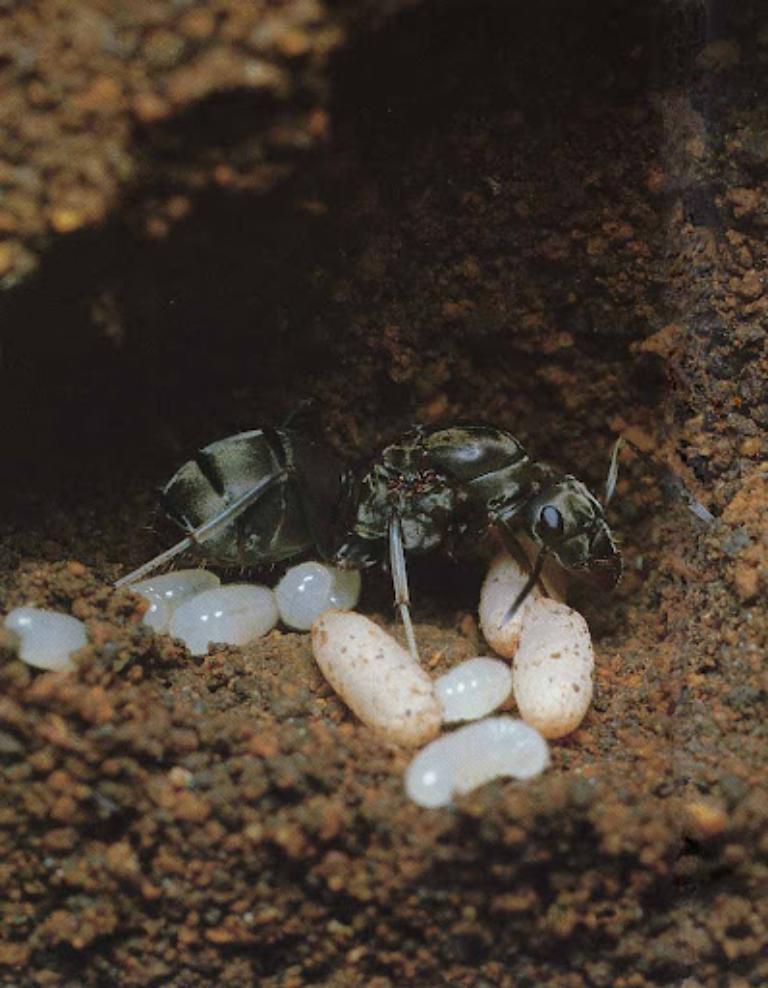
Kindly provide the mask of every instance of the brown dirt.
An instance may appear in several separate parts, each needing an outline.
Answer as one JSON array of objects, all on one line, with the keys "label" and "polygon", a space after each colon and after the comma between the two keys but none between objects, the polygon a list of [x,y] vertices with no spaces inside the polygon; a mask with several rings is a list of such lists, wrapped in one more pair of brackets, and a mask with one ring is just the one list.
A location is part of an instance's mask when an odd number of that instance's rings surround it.
[{"label": "brown dirt", "polygon": [[[5,6],[0,121],[6,133],[3,326],[0,390],[6,432],[0,518],[0,610],[23,602],[51,606],[86,619],[91,641],[74,676],[38,674],[21,665],[0,636],[0,984],[12,986],[228,986],[371,988],[538,986],[758,986],[766,983],[765,651],[768,646],[768,472],[766,374],[768,171],[768,22],[757,2],[730,14],[699,2],[544,4],[511,15],[509,4],[272,4],[269,18],[257,4],[126,4],[120,22],[107,4]],[[622,537],[627,575],[612,598],[580,597],[598,650],[597,698],[581,730],[554,746],[553,769],[530,784],[490,784],[447,811],[426,812],[405,801],[401,781],[407,753],[384,747],[349,715],[316,672],[305,636],[274,632],[253,648],[216,650],[200,661],[141,627],[138,600],[109,584],[174,537],[154,508],[154,490],[194,448],[238,429],[280,420],[309,395],[328,438],[349,456],[365,456],[414,421],[488,420],[511,429],[536,451],[599,488],[614,434],[624,429],[651,459],[626,454],[611,523]],[[442,670],[478,649],[475,609],[482,563],[433,560],[413,566],[418,636],[429,668]],[[386,575],[367,579],[362,609],[390,623]],[[674,494],[671,469],[718,518],[707,529]]]}]

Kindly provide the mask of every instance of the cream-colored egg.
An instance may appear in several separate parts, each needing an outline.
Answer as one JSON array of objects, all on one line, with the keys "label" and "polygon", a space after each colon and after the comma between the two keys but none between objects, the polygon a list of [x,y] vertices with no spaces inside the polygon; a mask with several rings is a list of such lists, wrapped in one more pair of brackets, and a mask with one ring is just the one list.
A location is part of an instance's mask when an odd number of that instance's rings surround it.
[{"label": "cream-colored egg", "polygon": [[495,652],[506,658],[511,658],[515,655],[526,616],[533,603],[542,596],[538,588],[535,587],[510,621],[505,616],[528,580],[528,574],[512,556],[504,551],[493,560],[482,586],[479,607],[479,624],[485,639]]},{"label": "cream-colored egg", "polygon": [[590,634],[585,620],[579,613],[559,602],[543,598],[536,601],[526,617],[512,671],[514,697],[522,718],[548,738],[558,738],[575,730],[583,720],[592,699],[594,658]]},{"label": "cream-colored egg", "polygon": [[362,722],[387,739],[402,745],[417,746],[435,736],[440,728],[441,712],[432,681],[426,673],[399,643],[371,620],[355,612],[327,611],[314,624],[312,630],[312,645],[315,658],[322,672],[333,688]]}]

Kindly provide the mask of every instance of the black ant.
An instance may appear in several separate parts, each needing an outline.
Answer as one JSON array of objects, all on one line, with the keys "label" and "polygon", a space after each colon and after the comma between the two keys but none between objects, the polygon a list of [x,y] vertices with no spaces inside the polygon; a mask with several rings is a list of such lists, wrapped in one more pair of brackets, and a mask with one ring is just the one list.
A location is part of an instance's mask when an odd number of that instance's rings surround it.
[{"label": "black ant", "polygon": [[[614,588],[622,572],[621,558],[604,515],[603,506],[582,482],[530,457],[511,433],[488,425],[464,425],[430,430],[418,429],[387,447],[362,471],[347,470],[327,446],[289,428],[252,430],[214,441],[181,467],[162,490],[162,505],[169,516],[188,533],[184,539],[117,582],[117,587],[133,583],[195,545],[214,564],[252,566],[288,559],[312,549],[327,561],[341,567],[362,569],[389,562],[396,600],[411,653],[416,656],[406,569],[406,554],[442,549],[455,556],[471,552],[490,529],[496,529],[512,552],[519,556],[517,535],[526,534],[538,550],[528,581],[508,610],[511,618],[539,579],[545,558],[551,556],[569,573],[595,578],[605,590]],[[615,486],[618,443],[609,470],[608,497]]]}]

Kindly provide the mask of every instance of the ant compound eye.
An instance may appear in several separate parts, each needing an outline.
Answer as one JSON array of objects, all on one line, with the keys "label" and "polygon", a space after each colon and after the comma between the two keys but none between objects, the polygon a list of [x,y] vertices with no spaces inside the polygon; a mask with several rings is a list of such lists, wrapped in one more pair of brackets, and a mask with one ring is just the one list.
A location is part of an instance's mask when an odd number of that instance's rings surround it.
[{"label": "ant compound eye", "polygon": [[564,527],[564,523],[562,515],[558,509],[552,505],[546,505],[540,510],[537,526],[540,533],[555,534],[562,534]]}]

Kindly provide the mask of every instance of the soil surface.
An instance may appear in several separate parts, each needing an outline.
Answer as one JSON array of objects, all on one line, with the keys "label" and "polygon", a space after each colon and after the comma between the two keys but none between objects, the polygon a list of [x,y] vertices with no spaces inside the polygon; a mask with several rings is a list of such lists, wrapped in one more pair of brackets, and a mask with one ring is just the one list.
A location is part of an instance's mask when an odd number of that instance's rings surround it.
[{"label": "soil surface", "polygon": [[[0,612],[24,602],[71,613],[87,622],[90,642],[72,675],[35,672],[17,660],[9,637],[0,632],[0,985],[21,986],[485,988],[698,986],[740,988],[768,983],[765,674],[768,639],[768,417],[766,323],[768,308],[768,16],[759,4],[578,2],[448,4],[162,3],[70,4],[2,6],[0,117],[9,160],[2,166],[0,399],[5,426],[0,521]],[[353,718],[317,672],[306,635],[276,631],[247,649],[215,648],[201,660],[141,625],[142,601],[111,583],[177,538],[156,507],[156,490],[198,446],[241,429],[282,422],[309,398],[305,421],[354,463],[413,425],[486,420],[513,431],[532,451],[601,490],[614,437],[629,437],[609,521],[621,539],[626,575],[610,597],[573,588],[596,642],[596,699],[580,730],[553,745],[553,767],[531,783],[491,783],[442,811],[409,804],[401,786],[409,752],[386,746]],[[422,661],[436,674],[484,648],[474,618],[487,552],[472,560],[415,559],[410,571]],[[367,573],[360,609],[393,628],[387,573]],[[693,498],[715,515],[709,524],[688,507]],[[275,583],[279,571],[248,574]]]}]

